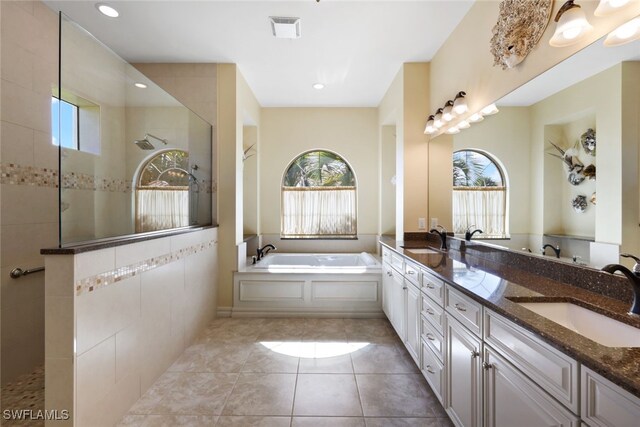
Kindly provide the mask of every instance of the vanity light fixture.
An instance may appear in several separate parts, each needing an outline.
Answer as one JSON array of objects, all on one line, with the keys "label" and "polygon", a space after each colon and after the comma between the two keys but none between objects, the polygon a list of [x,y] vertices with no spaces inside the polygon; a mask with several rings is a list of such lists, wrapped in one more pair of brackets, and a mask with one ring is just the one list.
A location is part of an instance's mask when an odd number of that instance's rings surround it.
[{"label": "vanity light fixture", "polygon": [[98,10],[99,11],[104,15],[111,18],[116,18],[119,16],[119,12],[116,9],[109,5],[104,3],[98,3],[95,5]]},{"label": "vanity light fixture", "polygon": [[631,1],[629,0],[600,0],[600,1],[594,13],[595,16],[603,16],[608,15],[615,12],[626,5]]},{"label": "vanity light fixture", "polygon": [[465,98],[466,94],[464,91],[460,91],[456,96],[453,103],[453,110],[455,114],[459,115],[463,114],[468,111],[468,107]]},{"label": "vanity light fixture", "polygon": [[469,122],[470,121],[464,120],[457,124],[458,129],[466,129],[470,127],[471,126]]},{"label": "vanity light fixture", "polygon": [[454,117],[453,108],[454,102],[450,100],[445,104],[445,106],[443,109],[442,117],[445,122],[450,122]]},{"label": "vanity light fixture", "polygon": [[603,44],[608,47],[618,46],[640,39],[640,18],[635,18],[630,21],[622,25],[611,32],[607,36]]},{"label": "vanity light fixture", "polygon": [[473,115],[469,117],[468,121],[472,123],[476,123],[481,121],[484,120],[482,113],[478,112],[479,113],[474,113]]},{"label": "vanity light fixture", "polygon": [[428,118],[425,129],[424,133],[430,135],[436,133],[438,129],[434,124],[434,115],[430,115]]},{"label": "vanity light fixture", "polygon": [[493,103],[485,107],[481,110],[481,114],[484,116],[491,115],[498,113],[499,111],[495,104]]},{"label": "vanity light fixture", "polygon": [[438,129],[442,127],[445,123],[443,120],[443,110],[444,109],[440,108],[436,111],[436,113],[434,117],[434,126]]},{"label": "vanity light fixture", "polygon": [[313,88],[317,90],[321,90],[324,89],[325,85],[322,83],[317,82],[312,85]]},{"label": "vanity light fixture", "polygon": [[554,20],[556,23],[556,29],[554,34],[548,43],[554,47],[563,47],[575,44],[579,41],[582,36],[593,29],[587,20],[584,12],[580,6],[574,3],[574,0],[568,0],[559,10]]},{"label": "vanity light fixture", "polygon": [[450,127],[452,128],[447,129],[446,133],[449,134],[456,134],[461,132],[457,126]]},{"label": "vanity light fixture", "polygon": [[137,83],[134,83],[134,86],[138,88],[144,89],[147,88],[147,85],[143,83],[139,82],[135,82]]}]

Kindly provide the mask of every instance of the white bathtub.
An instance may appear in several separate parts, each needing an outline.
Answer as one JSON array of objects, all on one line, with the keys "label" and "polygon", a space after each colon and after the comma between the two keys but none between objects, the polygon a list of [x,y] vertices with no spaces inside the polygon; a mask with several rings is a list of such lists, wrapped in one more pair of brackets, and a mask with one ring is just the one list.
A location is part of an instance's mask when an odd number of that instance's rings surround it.
[{"label": "white bathtub", "polygon": [[270,253],[257,263],[234,273],[234,305],[232,309],[232,316],[304,316],[327,317],[381,317],[381,263],[369,253],[347,254]]}]

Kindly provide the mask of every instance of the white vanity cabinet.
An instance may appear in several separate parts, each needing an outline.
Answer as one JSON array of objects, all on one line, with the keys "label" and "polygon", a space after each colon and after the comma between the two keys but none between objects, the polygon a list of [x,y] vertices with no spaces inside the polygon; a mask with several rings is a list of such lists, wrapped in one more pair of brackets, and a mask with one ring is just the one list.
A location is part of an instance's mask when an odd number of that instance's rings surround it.
[{"label": "white vanity cabinet", "polygon": [[581,416],[583,421],[592,427],[634,427],[640,425],[640,399],[629,393],[593,371],[583,366],[581,378]]},{"label": "white vanity cabinet", "polygon": [[461,427],[482,427],[482,341],[465,327],[448,312],[445,315],[446,333],[445,368],[446,388],[445,409],[456,426]]},{"label": "white vanity cabinet", "polygon": [[420,353],[421,319],[421,294],[419,289],[413,284],[405,280],[407,307],[407,334],[405,344],[410,354],[418,366],[420,365]]},{"label": "white vanity cabinet", "polygon": [[406,340],[406,293],[403,275],[392,269],[389,283],[390,289],[390,315],[389,319],[392,325],[403,342]]}]

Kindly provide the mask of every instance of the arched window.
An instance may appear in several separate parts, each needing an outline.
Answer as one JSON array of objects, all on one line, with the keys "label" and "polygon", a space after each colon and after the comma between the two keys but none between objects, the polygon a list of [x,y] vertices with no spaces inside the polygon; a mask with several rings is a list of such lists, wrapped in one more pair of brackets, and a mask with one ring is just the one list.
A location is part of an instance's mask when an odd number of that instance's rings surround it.
[{"label": "arched window", "polygon": [[190,185],[195,182],[193,175],[189,173],[189,156],[186,151],[178,150],[170,150],[158,153],[149,159],[141,166],[135,188],[136,202],[135,218],[136,222],[135,228],[137,232],[144,232],[189,226],[189,193]]},{"label": "arched window", "polygon": [[313,150],[302,154],[293,160],[285,170],[282,183],[282,205],[281,234],[283,238],[353,238],[357,237],[356,190],[356,181],[354,173],[346,161],[337,154],[324,150]]},{"label": "arched window", "polygon": [[462,150],[453,153],[453,223],[454,233],[463,233],[470,227],[478,228],[484,231],[481,237],[496,238],[507,238],[506,220],[507,190],[505,174],[497,161],[492,158],[489,154],[473,150]]}]

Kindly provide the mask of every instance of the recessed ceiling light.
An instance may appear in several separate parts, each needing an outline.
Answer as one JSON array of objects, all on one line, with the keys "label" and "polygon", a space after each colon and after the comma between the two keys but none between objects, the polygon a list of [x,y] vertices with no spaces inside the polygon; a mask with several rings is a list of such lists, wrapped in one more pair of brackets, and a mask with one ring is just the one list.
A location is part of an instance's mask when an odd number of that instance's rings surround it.
[{"label": "recessed ceiling light", "polygon": [[140,88],[142,89],[147,88],[147,85],[143,83],[137,82],[133,84],[135,85],[134,86],[138,87],[136,88]]},{"label": "recessed ceiling light", "polygon": [[111,18],[115,18],[119,16],[119,12],[116,9],[109,5],[102,3],[96,3],[96,8],[104,15]]},{"label": "recessed ceiling light", "polygon": [[272,31],[273,36],[277,38],[295,39],[301,37],[300,18],[296,17],[269,17],[271,25]]},{"label": "recessed ceiling light", "polygon": [[320,83],[314,83],[312,87],[317,90],[322,90],[325,86],[324,84]]}]

